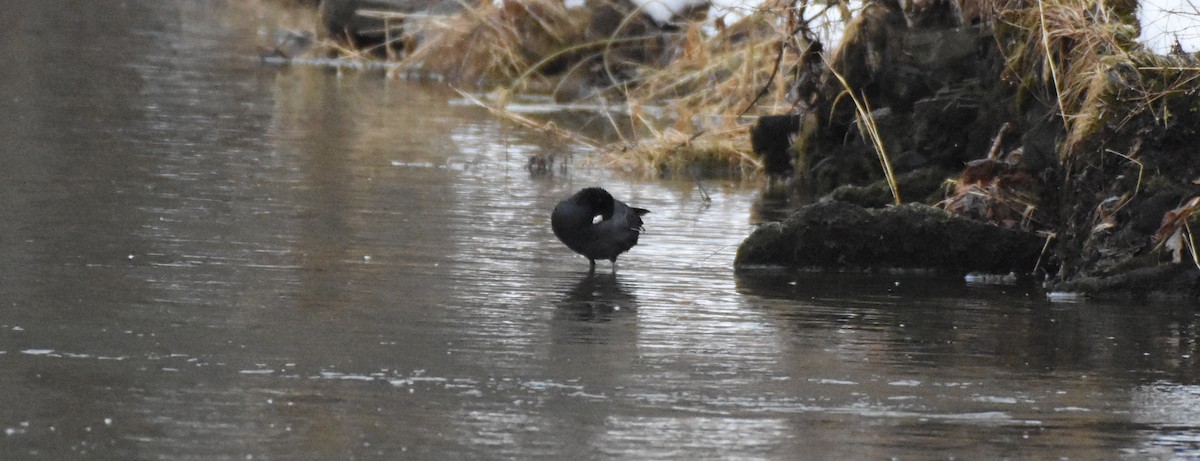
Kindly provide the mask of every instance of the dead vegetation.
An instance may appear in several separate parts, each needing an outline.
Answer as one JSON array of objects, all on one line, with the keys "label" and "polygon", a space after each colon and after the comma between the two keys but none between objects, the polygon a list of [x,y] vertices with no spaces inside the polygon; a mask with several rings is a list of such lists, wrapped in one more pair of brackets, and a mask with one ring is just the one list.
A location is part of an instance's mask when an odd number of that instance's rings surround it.
[{"label": "dead vegetation", "polygon": [[1065,128],[1057,145],[1058,181],[1047,185],[1062,190],[1054,198],[1037,202],[1038,206],[1052,206],[1060,210],[1052,223],[1058,230],[1060,259],[1064,261],[1058,277],[1101,276],[1169,261],[1177,264],[1186,259],[1196,261],[1190,222],[1195,221],[1197,187],[1194,180],[1200,176],[1200,164],[1194,160],[1196,130],[1187,126],[1196,122],[1200,69],[1195,56],[1178,52],[1167,55],[1154,54],[1136,42],[1135,2],[1092,0],[1044,0],[1022,4],[1000,11],[997,39],[1006,55],[1006,75],[1039,103],[1053,108]]},{"label": "dead vegetation", "polygon": [[1139,115],[1148,114],[1156,118],[1165,113],[1164,98],[1172,94],[1194,91],[1200,70],[1195,60],[1184,56],[1162,56],[1147,51],[1136,41],[1137,33],[1132,1],[1114,2],[1099,0],[1043,0],[1021,4],[1001,11],[999,21],[1008,27],[1001,45],[1007,56],[1007,76],[1053,103],[1067,128],[1067,137],[1060,145],[1060,159],[1065,162],[1073,155],[1086,150],[1087,144],[1108,124],[1117,129]]},{"label": "dead vegetation", "polygon": [[[656,175],[700,169],[713,174],[751,175],[760,170],[760,161],[754,156],[745,131],[755,115],[790,111],[788,92],[800,69],[819,63],[820,53],[804,15],[846,6],[808,0],[769,0],[728,25],[723,18],[707,24],[700,18],[682,17],[668,27],[656,24],[623,0],[611,1],[611,8],[591,3],[585,8],[567,9],[561,0],[507,0],[465,4],[459,13],[447,16],[375,11],[363,12],[391,24],[403,24],[402,33],[388,36],[386,42],[365,50],[349,48],[334,41],[322,41],[322,50],[350,60],[383,55],[389,75],[441,79],[459,87],[485,91],[501,88],[505,94],[550,93],[572,100],[591,100],[602,106],[621,109],[620,119],[609,117],[621,139],[603,145],[603,161],[627,169]],[[504,100],[490,102],[493,113],[504,114]],[[614,11],[620,14],[613,18],[600,17]],[[654,105],[653,114],[641,108]]]},{"label": "dead vegetation", "polygon": [[[757,115],[790,112],[811,102],[797,95],[807,86],[828,85],[820,80],[828,58],[836,64],[860,52],[877,61],[886,50],[871,49],[869,22],[890,21],[867,3],[860,15],[844,3],[813,0],[767,0],[736,21],[677,18],[670,28],[659,27],[625,1],[591,2],[584,8],[567,8],[561,0],[464,1],[456,14],[444,15],[390,11],[359,11],[384,23],[385,42],[359,49],[325,39],[317,49],[351,60],[385,59],[389,75],[429,77],[480,90],[503,88],[510,94],[537,92],[600,100],[609,108],[623,104],[627,136],[605,149],[609,153],[645,157],[644,161],[623,161],[657,173],[668,164],[656,148],[668,148],[681,165],[693,154],[708,161],[718,150],[731,170],[746,171],[755,165],[748,144],[715,139],[737,133]],[[1198,74],[1194,60],[1142,52],[1136,41],[1133,0],[955,0],[958,21],[994,21],[998,46],[1005,55],[1007,77],[1038,97],[1052,101],[1068,132],[1058,151],[1064,162],[1107,126],[1118,126],[1143,112],[1160,119],[1169,117],[1164,101],[1170,94],[1195,88]],[[829,10],[848,26],[843,44],[825,57],[816,19]],[[888,101],[869,101],[860,92],[864,77],[849,74],[845,93],[870,106],[883,107]],[[928,0],[905,3],[912,24],[929,21],[918,10],[947,2]],[[652,118],[636,110],[649,104],[662,108]],[[887,171],[887,155],[880,149],[881,167]],[[598,11],[617,14],[605,19]],[[860,117],[865,128],[871,120]]]},{"label": "dead vegetation", "polygon": [[[439,74],[449,81],[475,85],[486,85],[490,82],[512,82],[521,86],[517,90],[530,90],[528,77],[539,75],[530,70],[545,64],[544,60],[569,53],[570,48],[581,44],[583,38],[580,31],[587,27],[582,17],[570,13],[560,0],[508,0],[501,2],[484,1],[464,9],[457,15],[413,21],[404,38],[411,49],[394,64],[396,70],[414,70]],[[533,85],[532,89],[545,89],[543,80],[543,86]]]},{"label": "dead vegetation", "polygon": [[[703,21],[683,13],[669,24],[656,23],[626,0],[590,0],[584,8],[568,8],[559,0],[488,0],[462,6],[458,13],[444,16],[389,12],[370,12],[402,31],[367,49],[324,48],[347,59],[383,59],[390,76],[437,78],[469,91],[463,95],[502,118],[596,150],[595,160],[618,169],[652,175],[752,175],[773,164],[796,188],[809,187],[819,195],[838,187],[886,183],[892,205],[905,200],[939,204],[943,209],[1003,227],[1054,236],[1037,265],[1059,280],[1168,261],[1200,260],[1191,242],[1200,188],[1200,167],[1193,150],[1200,142],[1200,65],[1195,54],[1153,54],[1138,44],[1135,0],[875,0],[853,11],[845,3],[820,0],[767,0],[739,19]],[[591,139],[566,127],[504,109],[509,101],[524,93],[540,93],[605,109],[599,114],[612,126],[613,139]],[[749,126],[762,115],[775,115],[783,133],[777,158],[758,158],[750,144]],[[839,45],[826,52],[819,22],[831,16],[846,27]],[[946,178],[944,194],[925,185]],[[480,93],[500,95],[483,102]]]}]

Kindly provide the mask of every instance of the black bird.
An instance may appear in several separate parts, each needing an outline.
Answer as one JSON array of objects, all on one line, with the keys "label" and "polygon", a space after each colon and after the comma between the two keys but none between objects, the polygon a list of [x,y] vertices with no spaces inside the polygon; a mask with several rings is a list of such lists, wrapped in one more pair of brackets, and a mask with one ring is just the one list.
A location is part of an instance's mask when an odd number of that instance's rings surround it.
[{"label": "black bird", "polygon": [[597,187],[583,189],[557,204],[552,213],[551,220],[553,232],[567,247],[589,259],[593,270],[597,259],[609,259],[615,265],[617,257],[635,245],[643,228],[642,215],[650,212],[646,209],[631,207],[620,201],[615,199],[604,189]]}]

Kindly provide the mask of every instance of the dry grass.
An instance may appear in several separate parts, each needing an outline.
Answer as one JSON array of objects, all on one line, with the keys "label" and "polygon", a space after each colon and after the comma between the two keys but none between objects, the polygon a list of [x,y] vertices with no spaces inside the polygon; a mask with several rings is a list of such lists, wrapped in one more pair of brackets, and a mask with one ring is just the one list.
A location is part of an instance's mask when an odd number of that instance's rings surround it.
[{"label": "dry grass", "polygon": [[[804,50],[811,45],[802,34],[797,34],[803,3],[773,0],[739,21],[708,36],[699,23],[691,23],[677,33],[651,37],[612,36],[606,41],[583,43],[562,51],[600,57],[606,63],[628,60],[606,55],[621,45],[640,41],[667,51],[666,62],[645,62],[638,65],[630,78],[620,80],[620,84],[600,93],[601,97],[613,97],[625,101],[626,117],[634,122],[636,134],[607,147],[603,161],[618,168],[649,174],[662,174],[697,167],[705,171],[724,171],[751,175],[762,167],[749,148],[745,114],[786,112],[790,106],[787,100],[788,71],[798,67]],[[512,85],[528,88],[526,81],[533,71],[558,54],[550,54],[521,73]],[[661,108],[653,117],[639,109],[646,104],[653,104]]]},{"label": "dry grass", "polygon": [[[615,73],[611,65],[621,63],[624,72],[612,87],[599,89],[600,105],[611,106],[608,100],[625,101],[626,118],[633,121],[633,135],[604,148],[603,161],[625,169],[651,174],[681,171],[689,164],[703,165],[703,169],[753,174],[761,165],[752,155],[745,131],[753,119],[741,116],[790,111],[787,92],[805,52],[812,44],[802,19],[808,7],[846,9],[837,1],[830,5],[812,0],[771,0],[734,24],[709,29],[693,22],[675,33],[654,33],[653,37],[618,34],[598,40],[585,39],[590,14],[582,10],[567,10],[559,0],[509,0],[499,3],[488,1],[464,5],[460,13],[442,18],[383,12],[369,12],[382,19],[405,22],[404,35],[390,40],[406,44],[407,52],[396,59],[388,55],[389,75],[426,75],[462,86],[486,90],[500,85],[508,93],[550,91],[559,82],[539,72],[561,60],[574,64],[602,61],[611,78]],[[620,55],[620,48],[631,46],[660,51],[661,55],[639,62]],[[370,52],[344,48],[330,42],[322,45],[349,60],[370,59]],[[538,127],[547,124],[524,117],[520,121],[500,105],[484,106],[500,117],[524,125]],[[652,117],[639,109],[650,103],[659,108]],[[623,20],[620,30],[640,16],[636,11]],[[629,134],[629,126],[616,131]]]},{"label": "dry grass", "polygon": [[734,175],[750,176],[761,169],[761,163],[752,153],[749,143],[748,127],[741,126],[718,132],[707,132],[700,136],[691,135],[672,129],[668,129],[634,145],[609,145],[600,160],[608,166],[625,171],[657,174],[661,175],[684,174],[693,177],[727,176]]},{"label": "dry grass", "polygon": [[[620,169],[651,175],[682,171],[698,166],[705,170],[751,175],[761,167],[750,151],[745,124],[729,113],[747,108],[770,79],[773,59],[761,57],[780,50],[784,35],[766,27],[770,14],[765,10],[711,38],[704,37],[696,23],[679,35],[667,35],[667,45],[680,53],[662,68],[646,63],[636,69],[635,78],[621,81],[622,85],[600,93],[601,97],[614,97],[625,101],[626,117],[634,122],[634,130],[621,126],[617,131],[633,135],[599,149],[605,154],[599,160]],[[579,62],[590,56],[600,56],[606,63],[620,60],[606,55],[621,45],[636,44],[661,37],[614,36],[604,40],[585,41],[579,31],[586,29],[586,17],[564,9],[559,1],[534,0],[497,5],[487,1],[441,21],[426,23],[408,34],[420,36],[419,45],[395,65],[395,72],[416,71],[441,75],[450,81],[481,87],[503,85],[507,93],[553,89],[555,81],[537,72],[556,59],[574,59]],[[548,123],[540,122],[503,109],[503,104],[489,105],[476,101],[499,117],[532,128],[552,131],[555,136],[598,148],[597,142]],[[786,91],[785,78],[775,78],[763,102],[780,105]],[[665,107],[656,118],[641,110],[643,100]],[[734,34],[744,46],[730,44]],[[778,68],[791,64],[781,58]],[[774,40],[763,40],[773,34]]]},{"label": "dry grass", "polygon": [[884,144],[877,127],[869,102],[864,94],[856,95],[844,76],[837,72],[831,64],[827,63],[829,71],[835,76],[842,86],[845,94],[849,96],[854,104],[858,129],[866,141],[870,142],[876,153],[886,180],[893,197],[894,204],[898,205],[902,202],[894,172]]},{"label": "dry grass", "polygon": [[[762,168],[748,144],[747,125],[753,119],[742,116],[786,112],[792,107],[787,98],[788,86],[795,80],[788,74],[801,66],[804,51],[813,44],[800,33],[800,17],[807,2],[776,0],[766,3],[751,14],[708,37],[699,24],[693,23],[669,39],[666,47],[674,51],[673,60],[661,67],[645,65],[638,69],[636,78],[626,82],[619,90],[631,109],[628,115],[644,129],[646,137],[612,146],[606,158],[607,163],[623,168],[649,173],[679,172],[689,165],[708,171],[726,171],[752,175]],[[661,105],[663,117],[654,120],[636,110],[643,102]]]},{"label": "dry grass", "polygon": [[1194,88],[1200,69],[1182,58],[1159,56],[1147,51],[1135,41],[1137,34],[1136,28],[1115,12],[1105,0],[1034,0],[999,11],[1000,19],[1017,33],[1000,47],[1006,52],[1009,75],[1027,88],[1047,87],[1054,91],[1046,97],[1052,98],[1068,130],[1066,139],[1060,145],[1060,159],[1065,162],[1083,149],[1108,122],[1117,127],[1147,111],[1153,114],[1161,112],[1160,104],[1166,96]]},{"label": "dry grass", "polygon": [[1160,227],[1156,232],[1154,238],[1156,248],[1163,248],[1170,252],[1173,262],[1177,264],[1181,262],[1184,248],[1189,252],[1192,261],[1200,269],[1200,254],[1195,243],[1194,233],[1190,228],[1189,220],[1200,208],[1200,197],[1193,197],[1183,205],[1166,213]]},{"label": "dry grass", "polygon": [[487,110],[500,119],[546,134],[567,142],[590,147],[600,154],[598,161],[609,167],[629,172],[664,175],[685,172],[690,176],[699,177],[740,175],[749,177],[761,168],[761,164],[751,151],[747,126],[738,126],[725,131],[710,133],[705,136],[689,135],[674,129],[668,129],[662,132],[651,131],[650,135],[639,141],[624,141],[606,144],[573,131],[562,128],[551,122],[540,122],[506,109],[500,105],[489,104],[466,92],[456,90],[465,99]]},{"label": "dry grass", "polygon": [[474,5],[465,5],[461,13],[447,17],[414,22],[406,32],[408,40],[416,44],[413,50],[402,58],[397,65],[399,69],[419,70],[438,74],[453,82],[464,82],[472,85],[510,82],[525,74],[532,65],[545,56],[554,54],[580,40],[582,30],[586,27],[579,15],[571,14],[559,0],[510,0],[499,3],[484,1]]},{"label": "dry grass", "polygon": [[[1000,40],[1001,49],[1006,51],[1009,76],[1026,76],[1018,79],[1025,88],[1054,100],[1046,101],[1057,108],[1067,129],[1065,138],[1059,145],[1059,159],[1067,175],[1104,164],[1095,157],[1113,154],[1137,168],[1137,180],[1130,191],[1106,190],[1108,196],[1095,205],[1091,213],[1092,227],[1085,235],[1088,240],[1111,235],[1115,228],[1125,225],[1118,214],[1142,192],[1145,175],[1169,177],[1179,173],[1153,172],[1139,157],[1147,119],[1169,128],[1171,102],[1181,95],[1192,108],[1200,77],[1200,67],[1194,57],[1178,53],[1166,56],[1153,53],[1136,42],[1137,31],[1128,11],[1123,16],[1113,7],[1130,6],[1126,3],[1098,0],[1030,0],[1022,6],[1001,11],[1000,18],[1017,32]],[[1200,198],[1193,199],[1166,214],[1153,238],[1154,249],[1167,251],[1174,263],[1181,263],[1185,250],[1199,268],[1200,258],[1189,223],[1200,208]],[[1109,145],[1125,145],[1129,152],[1123,153],[1109,149]],[[1190,166],[1181,163],[1180,170],[1188,170]]]},{"label": "dry grass", "polygon": [[678,55],[672,62],[661,68],[648,68],[641,72],[642,77],[629,92],[632,98],[647,101],[664,101],[683,118],[693,114],[737,114],[754,111],[756,107],[765,108],[772,113],[787,110],[791,104],[786,100],[787,86],[792,83],[786,72],[799,66],[802,53],[811,43],[797,32],[798,10],[793,3],[776,0],[767,3],[750,15],[710,37],[705,36],[699,24],[692,24],[679,36],[675,38]]},{"label": "dry grass", "polygon": [[[743,171],[749,148],[727,138],[743,131],[754,115],[791,111],[787,92],[800,70],[813,65],[803,61],[815,35],[803,20],[819,8],[838,8],[845,20],[851,13],[843,3],[812,0],[770,0],[738,22],[709,29],[693,22],[675,33],[647,37],[620,35],[589,41],[584,37],[590,18],[586,12],[566,9],[560,0],[508,0],[498,3],[489,0],[463,6],[462,12],[448,17],[375,12],[404,23],[404,34],[391,40],[405,44],[405,54],[388,57],[389,75],[423,75],[474,88],[505,87],[507,92],[550,91],[559,82],[538,72],[559,61],[578,64],[599,56],[604,63],[617,62],[635,67],[597,97],[625,101],[626,115],[637,127],[637,135],[608,147],[609,157],[631,156],[621,164],[656,174],[692,156],[698,162],[707,162],[722,149],[725,163]],[[1163,121],[1171,115],[1164,109],[1167,96],[1195,89],[1200,73],[1194,61],[1146,53],[1134,40],[1137,31],[1109,7],[1110,0],[979,0],[1007,31],[997,35],[1007,56],[1008,74],[1057,108],[1069,132],[1059,151],[1064,162],[1081,150],[1106,124],[1118,125],[1146,112]],[[659,59],[636,63],[611,56],[615,50],[627,45],[659,47],[667,52]],[[368,50],[352,50],[324,40],[318,47],[354,62],[376,59]],[[639,111],[638,107],[652,104],[660,108],[653,118]]]},{"label": "dry grass", "polygon": [[1065,160],[1098,130],[1106,114],[1105,109],[1112,96],[1106,89],[1108,85],[1107,73],[1110,67],[1129,62],[1131,58],[1127,50],[1137,48],[1132,38],[1136,35],[1132,29],[1106,8],[1103,0],[1034,0],[1031,6],[1001,11],[1001,20],[1021,30],[1025,38],[1016,42],[1016,46],[1008,48],[1008,64],[1013,75],[1028,76],[1022,83],[1031,86],[1043,84],[1053,89],[1053,102],[1068,129],[1068,136],[1060,151],[1060,158]]}]

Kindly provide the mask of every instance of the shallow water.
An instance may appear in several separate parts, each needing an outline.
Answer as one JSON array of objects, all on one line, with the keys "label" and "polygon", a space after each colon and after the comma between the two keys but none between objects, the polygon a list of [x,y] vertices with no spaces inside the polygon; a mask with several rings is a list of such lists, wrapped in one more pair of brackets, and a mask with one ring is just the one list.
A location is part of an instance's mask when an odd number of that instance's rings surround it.
[{"label": "shallow water", "polygon": [[[691,181],[639,180],[593,166],[571,148],[497,121],[441,87],[310,68],[265,66],[256,60],[254,15],[218,2],[104,2],[87,13],[64,1],[23,2],[6,13],[8,37],[0,43],[8,65],[0,73],[0,398],[0,459],[215,459],[734,458],[759,459],[964,458],[1178,459],[1200,457],[1200,390],[1196,340],[1200,319],[1189,305],[1052,304],[1030,287],[973,285],[935,276],[757,273],[733,274],[735,246],[751,231],[758,185],[706,181],[707,203]],[[581,187],[600,184],[633,205],[652,209],[641,244],[622,258],[615,274],[603,263],[594,274],[551,235],[548,216],[553,203]],[[531,154],[559,154],[553,175],[532,175],[523,168]]]}]

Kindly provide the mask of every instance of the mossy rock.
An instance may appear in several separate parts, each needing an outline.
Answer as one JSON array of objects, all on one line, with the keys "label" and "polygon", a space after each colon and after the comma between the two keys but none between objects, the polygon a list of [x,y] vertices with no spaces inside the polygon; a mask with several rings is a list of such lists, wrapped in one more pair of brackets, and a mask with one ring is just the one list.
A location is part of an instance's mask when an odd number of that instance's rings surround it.
[{"label": "mossy rock", "polygon": [[991,273],[1031,273],[1044,244],[1044,238],[1032,233],[1007,229],[951,214],[941,209],[921,204],[908,204],[880,209],[868,209],[842,202],[830,201],[802,207],[782,223],[770,223],[759,228],[740,246],[734,266],[779,266],[828,269],[931,269],[955,273],[986,272]]}]

